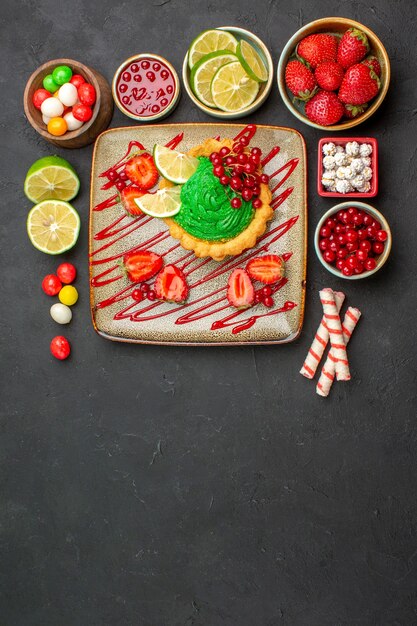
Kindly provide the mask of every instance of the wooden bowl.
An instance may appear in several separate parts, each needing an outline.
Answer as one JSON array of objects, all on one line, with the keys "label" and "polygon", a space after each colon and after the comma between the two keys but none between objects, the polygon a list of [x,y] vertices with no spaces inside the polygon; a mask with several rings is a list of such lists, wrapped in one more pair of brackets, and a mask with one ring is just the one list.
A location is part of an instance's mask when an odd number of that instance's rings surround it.
[{"label": "wooden bowl", "polygon": [[[113,112],[113,100],[110,86],[104,77],[98,72],[77,61],[65,58],[52,60],[42,65],[32,74],[27,82],[24,93],[24,111],[32,127],[45,139],[56,146],[64,148],[80,148],[93,142],[99,134],[107,128],[111,120]],[[95,87],[97,99],[94,105],[92,118],[77,130],[68,132],[59,137],[50,134],[42,119],[41,112],[34,105],[32,100],[34,92],[42,86],[43,78],[52,72],[55,67],[61,65],[68,65],[72,69],[74,74],[81,74],[86,81]]]},{"label": "wooden bowl", "polygon": [[[329,131],[343,131],[352,128],[370,118],[382,103],[387,93],[390,81],[390,63],[388,55],[382,43],[375,33],[362,24],[351,19],[335,17],[329,17],[316,20],[302,27],[292,36],[282,51],[279,61],[277,71],[278,88],[285,105],[299,120],[317,129]],[[293,99],[293,95],[287,89],[285,83],[285,68],[299,41],[309,35],[320,32],[342,34],[351,27],[359,29],[367,35],[370,46],[370,54],[376,56],[381,66],[381,88],[377,96],[371,103],[367,110],[362,114],[353,119],[348,119],[335,125],[323,126],[310,121],[304,113],[304,103]]]}]

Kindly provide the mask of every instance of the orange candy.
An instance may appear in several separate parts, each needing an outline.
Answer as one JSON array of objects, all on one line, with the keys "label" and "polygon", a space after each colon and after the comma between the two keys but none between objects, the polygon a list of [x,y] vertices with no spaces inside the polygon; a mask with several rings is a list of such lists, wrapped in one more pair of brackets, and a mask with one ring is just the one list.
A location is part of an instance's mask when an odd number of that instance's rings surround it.
[{"label": "orange candy", "polygon": [[65,120],[61,117],[52,117],[48,123],[47,128],[49,133],[55,136],[60,136],[66,133],[67,129],[67,124]]}]

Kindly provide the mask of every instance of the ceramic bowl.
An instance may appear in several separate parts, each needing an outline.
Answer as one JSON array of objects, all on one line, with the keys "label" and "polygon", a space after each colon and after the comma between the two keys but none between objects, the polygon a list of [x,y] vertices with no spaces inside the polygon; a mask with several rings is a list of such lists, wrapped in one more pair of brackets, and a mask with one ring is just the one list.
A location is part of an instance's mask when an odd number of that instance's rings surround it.
[{"label": "ceramic bowl", "polygon": [[255,100],[252,104],[237,112],[232,113],[209,107],[201,102],[195,95],[191,88],[190,79],[190,69],[188,63],[188,51],[185,56],[182,71],[182,76],[186,92],[197,107],[207,114],[220,119],[237,119],[249,115],[258,109],[266,100],[272,88],[274,69],[272,59],[268,49],[264,43],[255,35],[249,31],[238,27],[225,26],[218,29],[228,31],[239,40],[244,39],[254,47],[260,55],[268,71],[268,79],[266,83],[261,83],[259,92]]},{"label": "ceramic bowl", "polygon": [[[289,39],[282,52],[278,63],[277,74],[278,87],[285,105],[299,120],[315,128],[328,131],[342,131],[352,128],[370,118],[380,106],[386,95],[390,81],[390,64],[388,55],[382,43],[375,33],[362,24],[350,19],[338,17],[329,17],[316,20],[302,27]],[[285,83],[285,68],[298,43],[307,36],[319,32],[342,34],[352,26],[362,31],[367,35],[371,48],[370,53],[377,57],[381,66],[381,88],[378,95],[371,103],[364,113],[355,118],[342,121],[335,125],[323,126],[310,121],[304,113],[304,103],[297,100],[293,101],[293,95],[287,89]]]},{"label": "ceramic bowl", "polygon": [[[110,86],[104,77],[97,71],[75,60],[62,58],[49,61],[41,66],[32,74],[27,82],[24,93],[24,108],[26,116],[34,129],[47,141],[62,148],[77,148],[82,147],[93,142],[99,134],[107,128],[110,123],[113,112],[113,101]],[[67,65],[72,69],[74,74],[81,74],[87,82],[93,85],[96,91],[96,98],[91,119],[77,130],[68,132],[61,136],[55,136],[49,133],[42,119],[41,111],[35,107],[32,100],[34,92],[42,86],[42,82],[45,76],[52,73],[53,69],[60,65]]]},{"label": "ceramic bowl", "polygon": [[[388,223],[384,216],[376,209],[372,206],[366,203],[358,201],[351,201],[338,204],[334,206],[323,215],[319,221],[316,228],[314,238],[314,247],[319,260],[328,271],[340,278],[350,280],[357,280],[369,277],[377,272],[384,265],[388,258],[392,247],[392,234]],[[350,207],[354,207],[363,211],[369,214],[381,224],[382,229],[386,231],[388,235],[383,253],[376,258],[377,266],[372,270],[366,271],[360,274],[355,274],[351,276],[345,276],[334,266],[325,261],[319,248],[319,233],[321,228],[326,220],[334,215],[341,210],[345,210]]]},{"label": "ceramic bowl", "polygon": [[[317,183],[317,190],[319,195],[325,197],[332,197],[342,199],[347,197],[356,198],[366,198],[375,197],[378,192],[378,143],[375,138],[367,137],[326,137],[320,139],[318,143],[318,160]],[[323,162],[323,154],[322,149],[324,144],[332,142],[337,146],[339,145],[345,147],[347,143],[355,141],[360,144],[368,144],[372,145],[372,152],[370,156],[371,161],[372,177],[370,181],[371,187],[369,192],[362,192],[356,191],[343,194],[338,192],[327,191],[321,182],[324,169]]]}]

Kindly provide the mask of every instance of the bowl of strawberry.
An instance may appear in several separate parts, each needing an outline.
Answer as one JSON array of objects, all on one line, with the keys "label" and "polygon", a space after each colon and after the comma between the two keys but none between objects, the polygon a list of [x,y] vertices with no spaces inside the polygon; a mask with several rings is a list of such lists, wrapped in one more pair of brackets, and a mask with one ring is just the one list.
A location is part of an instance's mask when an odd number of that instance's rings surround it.
[{"label": "bowl of strawberry", "polygon": [[324,214],[317,225],[314,240],[315,250],[320,261],[326,269],[338,277],[353,280],[369,277],[380,269],[385,263],[390,253],[392,242],[392,237],[389,225],[384,216],[376,209],[370,205],[359,201],[351,201],[338,204]]},{"label": "bowl of strawberry", "polygon": [[390,64],[388,55],[382,43],[373,31],[356,21],[344,18],[335,17],[319,19],[304,26],[291,37],[282,52],[277,69],[278,86],[282,99],[289,110],[301,121],[315,128],[338,131],[351,128],[367,120],[380,106],[386,95],[390,80]]}]

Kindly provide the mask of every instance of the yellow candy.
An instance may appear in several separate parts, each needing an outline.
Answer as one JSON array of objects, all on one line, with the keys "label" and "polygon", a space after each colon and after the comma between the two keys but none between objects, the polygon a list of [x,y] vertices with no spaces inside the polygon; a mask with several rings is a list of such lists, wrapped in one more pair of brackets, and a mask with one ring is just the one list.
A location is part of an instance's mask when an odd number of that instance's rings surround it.
[{"label": "yellow candy", "polygon": [[78,299],[78,294],[77,290],[74,286],[70,285],[65,285],[60,291],[58,295],[60,302],[65,305],[70,306],[74,305]]},{"label": "yellow candy", "polygon": [[67,129],[67,124],[66,120],[61,117],[52,117],[49,121],[47,125],[47,129],[49,133],[55,136],[60,136],[66,133]]}]

